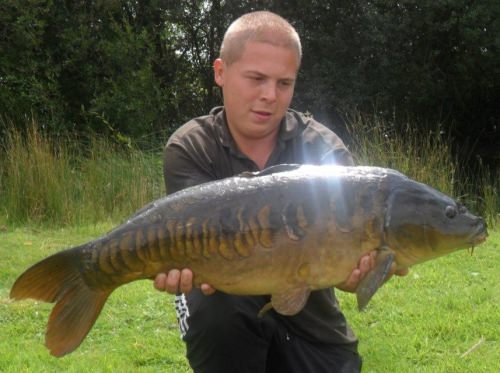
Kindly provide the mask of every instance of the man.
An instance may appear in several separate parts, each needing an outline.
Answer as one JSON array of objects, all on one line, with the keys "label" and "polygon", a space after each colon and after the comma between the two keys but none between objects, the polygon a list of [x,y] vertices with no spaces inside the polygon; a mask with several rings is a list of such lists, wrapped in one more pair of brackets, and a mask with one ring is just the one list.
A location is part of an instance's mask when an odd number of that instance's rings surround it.
[{"label": "man", "polygon": [[[301,163],[354,165],[353,159],[342,142],[332,131],[315,121],[289,108],[301,59],[300,39],[292,26],[284,19],[270,12],[253,12],[240,17],[228,28],[221,47],[220,56],[214,63],[215,82],[222,88],[224,107],[213,109],[209,115],[194,119],[179,128],[170,138],[165,148],[164,175],[168,193],[201,183],[234,175],[246,171],[256,171],[281,163]],[[257,317],[258,312],[270,299],[266,296],[235,296],[217,292],[208,284],[203,284],[200,289],[192,289],[193,273],[188,269],[180,269],[156,276],[155,287],[170,293],[183,292],[176,300],[180,329],[187,347],[187,358],[195,372],[209,373],[226,372],[356,372],[361,370],[361,360],[357,351],[357,341],[340,310],[332,290],[328,289],[313,292],[303,310],[295,316],[287,317],[271,311],[262,318]],[[374,265],[374,253],[360,259],[359,266],[339,289],[354,291],[359,281]]]}]

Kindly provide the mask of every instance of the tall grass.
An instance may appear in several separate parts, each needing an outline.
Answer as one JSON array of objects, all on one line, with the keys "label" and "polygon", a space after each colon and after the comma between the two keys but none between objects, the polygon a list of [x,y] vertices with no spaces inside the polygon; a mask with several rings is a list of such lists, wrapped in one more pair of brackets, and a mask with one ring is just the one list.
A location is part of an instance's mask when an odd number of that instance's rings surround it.
[{"label": "tall grass", "polygon": [[68,215],[65,211],[71,211],[70,203],[71,199],[70,192],[73,185],[68,185],[72,180],[69,152],[64,143],[55,144],[49,139],[41,137],[34,123],[26,133],[22,133],[13,129],[7,132],[4,141],[4,148],[1,154],[2,160],[0,165],[2,177],[1,193],[0,198],[2,208],[5,212],[8,221],[23,222],[31,219],[35,221],[50,219],[49,220]]},{"label": "tall grass", "polygon": [[164,193],[161,172],[161,153],[144,153],[132,147],[123,147],[103,138],[92,136],[87,140],[85,148],[75,137],[67,136],[56,139],[45,136],[35,123],[31,123],[25,131],[11,127],[3,140],[0,152],[0,210],[4,223],[15,224],[33,223],[38,224],[71,225],[77,223],[86,223],[111,219],[122,219],[128,214]]},{"label": "tall grass", "polygon": [[93,201],[81,206],[85,209],[82,215],[94,221],[98,221],[108,216],[121,218],[157,198],[165,194],[163,185],[161,152],[147,153],[134,148],[122,148],[111,143],[105,139],[93,137],[91,140],[89,156],[80,157],[80,165],[78,171],[80,177],[82,201]]},{"label": "tall grass", "polygon": [[492,227],[499,226],[500,224],[500,199],[499,195],[500,189],[500,183],[497,178],[496,181],[491,181],[486,175],[481,183],[482,187],[481,207],[488,224]]},{"label": "tall grass", "polygon": [[[35,122],[28,124],[26,131],[12,127],[7,131],[0,150],[0,224],[23,224],[27,223],[57,225],[68,225],[109,220],[121,220],[140,207],[165,194],[161,172],[162,168],[161,149],[144,152],[129,144],[125,146],[98,136],[89,136],[82,145],[82,140],[71,136],[53,138],[45,136]],[[450,147],[451,140],[440,133],[439,129],[425,133],[417,130],[416,126],[408,124],[403,131],[397,130],[389,123],[376,118],[355,114],[348,126],[351,140],[350,147],[359,164],[374,165],[393,168],[417,180],[433,186],[445,193],[462,199],[465,204],[475,212],[485,217],[489,225],[493,226],[500,221],[500,199],[498,195],[500,181],[489,174],[484,166],[471,171],[462,166],[455,158]]]},{"label": "tall grass", "polygon": [[412,123],[406,123],[402,131],[400,125],[397,130],[393,124],[379,119],[375,116],[366,116],[356,113],[351,118],[347,126],[351,140],[350,144],[351,150],[358,163],[362,165],[372,165],[396,169],[414,179],[432,186],[442,192],[459,199],[473,211],[483,216],[490,226],[496,226],[500,220],[500,199],[498,195],[500,188],[500,181],[494,178],[486,167],[480,165],[473,169],[469,169],[454,156],[450,145],[452,140],[440,130],[439,125],[434,129],[429,129],[425,132]]},{"label": "tall grass", "polygon": [[375,117],[367,117],[357,113],[348,124],[348,129],[350,133],[352,150],[359,164],[370,165],[393,168],[421,182],[431,185],[446,194],[453,194],[455,180],[457,172],[457,165],[450,148],[450,140],[442,135],[439,130],[423,133],[409,123],[405,124],[403,130],[399,129],[396,131],[395,127],[388,122],[380,120]]}]

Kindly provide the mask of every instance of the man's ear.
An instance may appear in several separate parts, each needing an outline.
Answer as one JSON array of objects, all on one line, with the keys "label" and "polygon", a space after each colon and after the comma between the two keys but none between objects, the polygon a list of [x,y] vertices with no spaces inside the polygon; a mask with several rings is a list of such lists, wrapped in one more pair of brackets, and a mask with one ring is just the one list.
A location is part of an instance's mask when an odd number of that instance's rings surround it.
[{"label": "man's ear", "polygon": [[218,86],[223,87],[223,83],[224,81],[223,77],[224,73],[225,65],[222,59],[218,58],[214,61],[213,67],[214,69],[214,77],[215,81]]}]

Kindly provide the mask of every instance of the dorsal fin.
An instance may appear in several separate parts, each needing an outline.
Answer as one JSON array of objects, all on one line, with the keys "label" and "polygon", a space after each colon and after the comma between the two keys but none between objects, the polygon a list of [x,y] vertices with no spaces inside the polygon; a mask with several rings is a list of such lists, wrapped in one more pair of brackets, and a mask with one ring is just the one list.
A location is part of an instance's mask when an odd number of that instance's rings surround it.
[{"label": "dorsal fin", "polygon": [[241,173],[236,176],[241,177],[246,177],[248,178],[262,176],[282,172],[295,170],[303,165],[297,164],[279,164],[277,165],[271,166],[260,171],[250,172],[252,171],[246,171]]}]

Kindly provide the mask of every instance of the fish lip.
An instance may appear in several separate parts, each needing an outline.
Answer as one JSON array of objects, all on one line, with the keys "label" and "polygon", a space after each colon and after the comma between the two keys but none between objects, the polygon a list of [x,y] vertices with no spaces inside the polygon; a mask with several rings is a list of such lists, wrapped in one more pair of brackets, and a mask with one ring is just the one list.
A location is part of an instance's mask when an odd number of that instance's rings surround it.
[{"label": "fish lip", "polygon": [[488,233],[486,228],[484,225],[480,225],[471,235],[469,238],[468,243],[474,246],[480,244],[486,240],[488,236]]}]

